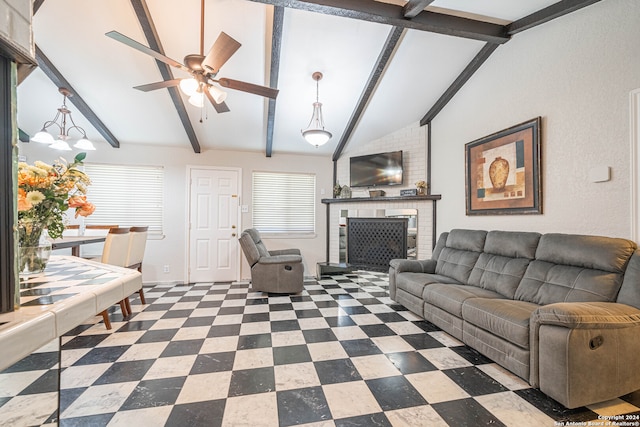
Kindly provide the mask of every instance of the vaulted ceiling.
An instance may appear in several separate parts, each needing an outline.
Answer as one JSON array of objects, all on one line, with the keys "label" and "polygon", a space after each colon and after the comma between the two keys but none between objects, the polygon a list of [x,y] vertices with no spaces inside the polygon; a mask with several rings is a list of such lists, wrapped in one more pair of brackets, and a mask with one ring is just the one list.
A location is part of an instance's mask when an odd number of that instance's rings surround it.
[{"label": "vaulted ceiling", "polygon": [[[231,111],[219,113],[208,103],[201,109],[190,105],[178,88],[165,88],[145,93],[132,87],[174,78],[187,78],[190,74],[165,64],[104,35],[113,29],[179,62],[200,50],[201,0],[129,0],[35,0],[33,30],[38,66],[18,86],[18,126],[29,135],[35,134],[46,120],[51,120],[63,100],[57,88],[66,86],[75,94],[68,103],[73,118],[102,151],[129,144],[188,147],[196,152],[225,149],[263,152],[267,157],[281,152],[339,156],[345,146],[373,140],[415,122],[428,123],[467,80],[500,46],[518,33],[591,4],[599,0],[409,0],[205,0],[203,43],[205,55],[222,30],[243,45],[221,68],[219,76],[280,89],[276,101],[229,88],[226,103]],[[308,126],[316,96],[316,84],[310,75],[317,70],[325,76],[319,83],[319,99],[322,104],[326,129],[333,133],[333,138],[319,149],[303,141],[300,130]]]}]

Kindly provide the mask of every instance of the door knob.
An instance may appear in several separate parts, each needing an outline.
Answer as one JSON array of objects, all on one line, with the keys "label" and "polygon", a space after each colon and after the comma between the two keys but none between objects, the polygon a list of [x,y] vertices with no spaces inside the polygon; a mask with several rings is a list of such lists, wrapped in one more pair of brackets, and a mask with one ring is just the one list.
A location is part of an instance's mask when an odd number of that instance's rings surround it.
[{"label": "door knob", "polygon": [[231,228],[234,229],[237,227],[234,225],[233,224]]},{"label": "door knob", "polygon": [[236,233],[232,233],[232,237],[235,237],[236,235]]}]

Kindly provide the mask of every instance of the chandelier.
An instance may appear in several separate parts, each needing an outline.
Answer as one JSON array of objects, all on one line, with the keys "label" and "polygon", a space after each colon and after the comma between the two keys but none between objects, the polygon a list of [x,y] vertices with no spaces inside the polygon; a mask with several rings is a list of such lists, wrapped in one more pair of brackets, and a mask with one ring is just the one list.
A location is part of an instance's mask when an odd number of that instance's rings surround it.
[{"label": "chandelier", "polygon": [[312,77],[316,82],[316,102],[313,103],[313,113],[307,129],[301,131],[304,138],[309,143],[318,147],[325,144],[332,136],[332,134],[324,129],[324,123],[321,109],[322,105],[319,101],[319,82],[324,75],[320,72],[313,72]]},{"label": "chandelier", "polygon": [[[72,150],[67,141],[70,137],[70,131],[75,130],[81,134],[81,138],[74,144],[74,148],[85,150],[95,150],[94,145],[87,138],[86,133],[83,128],[75,124],[71,116],[71,111],[67,108],[66,103],[67,98],[73,96],[67,88],[59,88],[59,92],[63,95],[63,103],[53,119],[44,123],[42,129],[34,135],[30,140],[45,144],[50,144],[50,148],[66,151]],[[52,134],[46,130],[52,126],[57,127],[58,139],[56,140]],[[67,118],[72,125],[67,129]]]}]

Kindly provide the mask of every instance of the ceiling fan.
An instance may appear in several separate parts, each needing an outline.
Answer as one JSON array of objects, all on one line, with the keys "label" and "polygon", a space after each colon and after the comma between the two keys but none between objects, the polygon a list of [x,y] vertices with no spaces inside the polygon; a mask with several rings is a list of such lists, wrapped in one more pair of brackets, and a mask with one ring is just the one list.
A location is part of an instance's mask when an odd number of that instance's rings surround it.
[{"label": "ceiling fan", "polygon": [[178,86],[188,96],[191,104],[198,107],[203,107],[205,97],[210,101],[218,113],[228,112],[229,108],[224,101],[227,94],[217,86],[246,92],[273,99],[277,98],[278,90],[268,87],[227,78],[215,79],[220,69],[235,52],[241,47],[240,43],[222,31],[205,57],[203,53],[204,39],[204,0],[201,0],[201,17],[200,50],[199,54],[190,54],[185,56],[183,64],[168,57],[116,31],[108,31],[105,35],[137,50],[149,55],[162,62],[192,74],[190,78],[167,80],[133,87],[144,92],[170,87]]}]

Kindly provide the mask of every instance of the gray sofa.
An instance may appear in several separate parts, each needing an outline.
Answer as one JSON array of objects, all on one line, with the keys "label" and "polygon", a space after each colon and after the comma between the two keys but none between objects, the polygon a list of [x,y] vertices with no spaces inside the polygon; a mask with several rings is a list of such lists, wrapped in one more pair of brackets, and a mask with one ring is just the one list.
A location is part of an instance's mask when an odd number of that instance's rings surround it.
[{"label": "gray sofa", "polygon": [[640,389],[640,254],[635,243],[625,239],[580,235],[470,230],[457,229],[440,235],[430,260],[391,260],[389,273],[390,297],[522,378],[568,408],[573,408],[611,399]]}]

